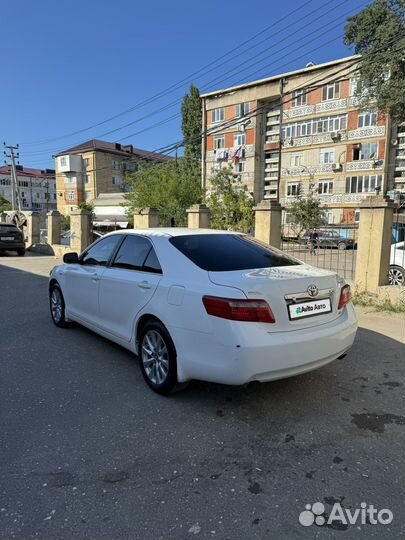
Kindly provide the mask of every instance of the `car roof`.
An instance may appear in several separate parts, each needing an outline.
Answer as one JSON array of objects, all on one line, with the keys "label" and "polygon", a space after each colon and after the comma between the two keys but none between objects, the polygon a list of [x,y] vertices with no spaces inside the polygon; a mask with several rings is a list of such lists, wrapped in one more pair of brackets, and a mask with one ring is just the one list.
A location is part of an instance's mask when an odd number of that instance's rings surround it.
[{"label": "car roof", "polygon": [[15,223],[1,222],[0,221],[0,226],[12,226],[16,227],[16,224]]},{"label": "car roof", "polygon": [[124,229],[110,233],[108,234],[140,234],[145,236],[164,237],[169,237],[191,235],[214,234],[244,234],[236,231],[231,231],[211,229],[192,229],[184,227],[158,227],[160,228],[136,229]]}]

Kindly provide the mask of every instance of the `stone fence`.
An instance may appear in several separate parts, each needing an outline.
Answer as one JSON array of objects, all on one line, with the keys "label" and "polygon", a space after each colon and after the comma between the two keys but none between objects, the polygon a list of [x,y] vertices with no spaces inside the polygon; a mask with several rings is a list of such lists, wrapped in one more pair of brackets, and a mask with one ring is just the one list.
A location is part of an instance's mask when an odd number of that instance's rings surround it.
[{"label": "stone fence", "polygon": [[[388,278],[394,206],[382,196],[373,196],[360,207],[360,221],[358,235],[357,258],[354,286],[358,292],[368,291],[377,294],[380,287],[388,285]],[[55,255],[59,256],[68,251],[82,252],[92,241],[91,224],[91,213],[87,211],[76,210],[71,213],[71,246],[60,245],[61,225],[61,215],[57,210],[47,213],[48,231],[48,241]],[[255,237],[260,240],[275,247],[280,248],[282,231],[281,222],[282,208],[279,203],[264,200],[254,208],[255,214]],[[210,227],[209,209],[203,204],[196,204],[187,209],[188,221],[188,227],[192,229]],[[134,214],[134,229],[143,229],[159,226],[159,211],[154,208],[145,208]],[[39,217],[37,212],[27,212],[28,245],[39,243]]]}]

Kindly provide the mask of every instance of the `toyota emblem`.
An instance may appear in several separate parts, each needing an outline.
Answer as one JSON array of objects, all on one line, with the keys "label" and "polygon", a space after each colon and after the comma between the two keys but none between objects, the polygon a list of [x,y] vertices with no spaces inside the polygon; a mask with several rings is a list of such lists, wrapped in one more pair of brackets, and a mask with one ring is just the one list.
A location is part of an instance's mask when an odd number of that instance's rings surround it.
[{"label": "toyota emblem", "polygon": [[317,286],[313,284],[312,284],[308,286],[307,291],[309,296],[313,297],[317,296],[319,291]]}]

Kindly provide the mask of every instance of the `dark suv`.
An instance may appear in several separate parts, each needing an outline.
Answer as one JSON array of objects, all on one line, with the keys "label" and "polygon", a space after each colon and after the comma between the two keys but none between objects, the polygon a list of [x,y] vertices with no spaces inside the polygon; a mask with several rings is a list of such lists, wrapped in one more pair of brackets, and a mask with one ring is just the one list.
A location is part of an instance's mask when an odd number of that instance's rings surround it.
[{"label": "dark suv", "polygon": [[[318,230],[318,241],[317,246],[321,248],[337,248],[341,250],[350,249],[355,248],[353,239],[344,237],[340,235],[338,231],[334,230]],[[301,243],[305,245],[309,244],[310,234],[307,230],[301,239]]]},{"label": "dark suv", "polygon": [[15,224],[9,223],[0,222],[0,252],[4,250],[8,250],[17,251],[19,256],[24,256],[25,252],[25,243],[23,233]]}]

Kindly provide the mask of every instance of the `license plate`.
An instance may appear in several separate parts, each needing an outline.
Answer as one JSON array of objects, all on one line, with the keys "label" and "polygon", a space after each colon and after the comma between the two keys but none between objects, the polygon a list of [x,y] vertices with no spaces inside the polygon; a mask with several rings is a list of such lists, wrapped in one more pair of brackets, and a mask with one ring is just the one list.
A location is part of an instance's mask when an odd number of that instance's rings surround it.
[{"label": "license plate", "polygon": [[0,240],[5,241],[10,241],[14,240],[14,237],[0,237]]},{"label": "license plate", "polygon": [[290,304],[288,307],[290,320],[294,320],[317,315],[321,314],[330,313],[332,310],[331,299],[329,298],[322,299],[300,303],[294,304]]}]

